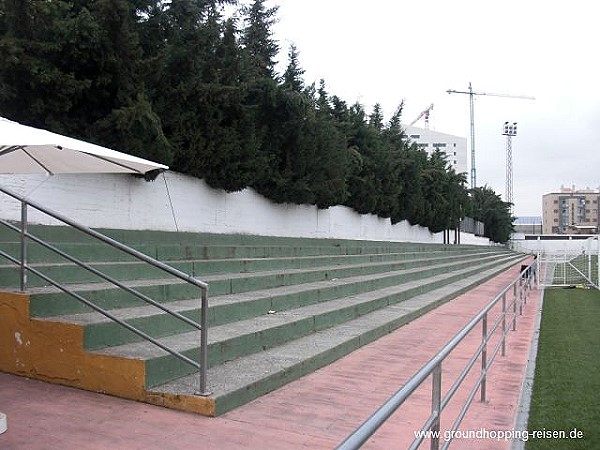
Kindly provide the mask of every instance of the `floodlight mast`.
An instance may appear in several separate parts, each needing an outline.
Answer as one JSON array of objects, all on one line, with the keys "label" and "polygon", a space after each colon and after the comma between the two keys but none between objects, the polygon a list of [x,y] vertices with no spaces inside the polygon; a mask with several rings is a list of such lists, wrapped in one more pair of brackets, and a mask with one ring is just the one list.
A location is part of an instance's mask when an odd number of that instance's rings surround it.
[{"label": "floodlight mast", "polygon": [[461,91],[449,89],[446,92],[450,94],[469,94],[470,110],[470,127],[471,149],[471,160],[470,183],[471,188],[477,187],[476,176],[475,142],[474,112],[474,96],[476,95],[500,97],[535,100],[535,97],[495,93],[477,92],[473,91],[471,82],[469,82],[469,91]]},{"label": "floodlight mast", "polygon": [[502,130],[502,135],[506,136],[506,184],[505,201],[510,204],[511,215],[512,215],[513,205],[513,175],[512,152],[512,137],[517,136],[517,123],[513,122],[511,125],[508,121],[504,123]]}]

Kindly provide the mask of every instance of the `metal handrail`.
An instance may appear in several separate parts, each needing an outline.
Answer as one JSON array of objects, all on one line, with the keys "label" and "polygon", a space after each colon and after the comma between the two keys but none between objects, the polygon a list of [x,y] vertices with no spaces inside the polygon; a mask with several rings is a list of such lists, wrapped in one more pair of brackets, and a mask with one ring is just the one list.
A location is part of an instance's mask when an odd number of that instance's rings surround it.
[{"label": "metal handrail", "polygon": [[[12,230],[20,233],[21,245],[21,258],[17,259],[0,250],[0,256],[20,266],[20,283],[21,291],[25,291],[27,287],[27,272],[31,272],[77,300],[174,356],[199,370],[199,395],[209,395],[206,388],[207,376],[207,347],[208,339],[207,330],[208,284],[113,239],[74,221],[61,214],[23,197],[5,188],[0,186],[1,192],[21,202],[21,229],[0,218],[0,223]],[[172,310],[156,301],[85,263],[37,237],[27,232],[27,210],[29,206],[102,242],[154,267],[201,289],[201,307],[200,324]],[[27,246],[28,240],[32,240],[51,251],[133,295],[145,302],[184,322],[200,331],[200,359],[199,363],[159,342],[159,341],[96,305],[75,292],[29,265],[27,261]]]},{"label": "metal handrail", "polygon": [[[432,412],[409,448],[414,449],[418,448],[426,437],[426,432],[431,431],[431,449],[436,450],[440,448],[439,435],[442,412],[477,360],[481,357],[481,372],[463,407],[453,424],[452,431],[456,431],[479,389],[482,403],[486,398],[486,389],[487,373],[499,351],[504,356],[506,351],[505,338],[508,333],[507,316],[511,313],[513,322],[512,331],[516,330],[517,307],[522,315],[522,306],[526,301],[528,292],[531,286],[531,279],[536,277],[537,261],[535,261],[520,273],[518,277],[505,288],[473,318],[401,388],[394,394],[338,446],[338,450],[359,449],[425,381],[432,375]],[[482,323],[482,341],[478,348],[444,397],[441,394],[441,383],[442,363],[460,343],[479,323]],[[488,362],[487,356],[487,343],[498,328],[502,325],[501,338]],[[488,313],[500,302],[502,303],[502,312],[489,332],[487,328]],[[512,288],[514,299],[509,305],[506,301],[506,295]],[[447,449],[451,442],[449,438],[442,448]]]}]

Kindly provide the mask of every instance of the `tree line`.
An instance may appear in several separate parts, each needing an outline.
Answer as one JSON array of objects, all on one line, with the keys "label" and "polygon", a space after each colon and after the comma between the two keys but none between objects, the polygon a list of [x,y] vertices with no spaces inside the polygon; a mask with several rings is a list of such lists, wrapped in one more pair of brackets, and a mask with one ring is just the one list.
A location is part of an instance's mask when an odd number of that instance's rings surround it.
[{"label": "tree line", "polygon": [[275,71],[281,50],[273,35],[278,7],[267,7],[265,0],[255,0],[242,6],[231,0],[52,0],[0,0],[0,114],[13,120],[76,137],[170,165],[173,170],[204,179],[210,186],[231,192],[250,187],[275,202],[313,204],[323,209],[337,204],[390,219],[394,223],[404,220],[430,228],[434,232],[455,228],[462,217],[470,216],[485,223],[487,237],[505,243],[513,227],[509,207],[488,187],[467,190],[465,174],[455,172],[440,151],[429,155],[408,139],[401,125],[402,101],[391,118],[386,121],[379,103],[368,113],[360,103],[350,104],[330,92],[325,82],[305,84],[298,49],[292,44],[287,50],[287,67],[281,75]]}]

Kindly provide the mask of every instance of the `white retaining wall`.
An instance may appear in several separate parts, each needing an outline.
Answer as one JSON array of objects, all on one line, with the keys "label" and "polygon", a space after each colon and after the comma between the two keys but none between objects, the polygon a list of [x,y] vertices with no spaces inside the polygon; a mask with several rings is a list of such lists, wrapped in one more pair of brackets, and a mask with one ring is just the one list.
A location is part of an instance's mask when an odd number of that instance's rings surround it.
[{"label": "white retaining wall", "polygon": [[512,237],[510,244],[511,249],[521,252],[534,254],[541,253],[578,254],[584,251],[589,254],[600,254],[600,244],[598,236],[592,235],[585,237],[585,239],[578,239],[577,236],[564,239],[565,236],[558,236],[554,240],[551,235],[546,235],[544,239],[525,239],[524,234],[516,233]]},{"label": "white retaining wall", "polygon": [[[393,225],[390,220],[371,215],[361,215],[346,207],[337,206],[322,210],[310,205],[274,204],[251,189],[230,193],[210,188],[204,181],[173,172],[166,172],[151,182],[123,174],[71,175],[0,175],[0,185],[90,227],[101,228],[136,229],[281,236],[375,240],[432,243],[443,243],[443,233],[432,234],[427,228],[411,225],[406,221]],[[10,220],[20,220],[20,204],[0,192],[0,217]],[[461,233],[461,244],[490,245],[489,239]],[[57,224],[53,220],[29,208],[29,220],[34,223]]]}]

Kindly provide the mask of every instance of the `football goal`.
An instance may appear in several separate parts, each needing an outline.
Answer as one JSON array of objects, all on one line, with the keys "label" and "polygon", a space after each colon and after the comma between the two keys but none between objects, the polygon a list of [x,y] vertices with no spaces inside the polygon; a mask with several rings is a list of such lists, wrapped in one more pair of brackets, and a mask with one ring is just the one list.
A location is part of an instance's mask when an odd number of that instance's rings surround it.
[{"label": "football goal", "polygon": [[588,239],[582,242],[581,249],[576,250],[572,249],[568,249],[553,251],[543,251],[538,254],[538,281],[542,287],[577,287],[594,288],[599,289],[599,274],[598,259],[600,252],[600,243],[597,236]]}]

